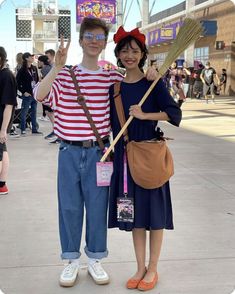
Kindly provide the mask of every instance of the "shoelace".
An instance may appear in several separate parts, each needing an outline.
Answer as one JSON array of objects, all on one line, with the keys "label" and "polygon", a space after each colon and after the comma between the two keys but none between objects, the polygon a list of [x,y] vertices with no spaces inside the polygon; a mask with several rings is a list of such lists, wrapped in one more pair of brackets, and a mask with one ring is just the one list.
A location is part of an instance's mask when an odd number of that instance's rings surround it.
[{"label": "shoelace", "polygon": [[103,276],[105,273],[99,261],[97,261],[93,264],[93,268],[96,274],[100,276]]},{"label": "shoelace", "polygon": [[69,276],[73,275],[74,271],[75,270],[77,266],[74,264],[71,263],[67,266],[66,266],[63,272],[63,275],[66,277],[71,277]]}]

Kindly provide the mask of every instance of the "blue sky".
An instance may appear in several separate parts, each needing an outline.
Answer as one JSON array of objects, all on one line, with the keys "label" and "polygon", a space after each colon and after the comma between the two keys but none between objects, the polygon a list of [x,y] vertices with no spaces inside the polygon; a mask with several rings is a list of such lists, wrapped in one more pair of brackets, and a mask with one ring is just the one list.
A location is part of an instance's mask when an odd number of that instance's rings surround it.
[{"label": "blue sky", "polygon": [[[27,41],[16,41],[15,22],[15,9],[18,7],[27,6],[29,7],[31,1],[25,0],[7,0],[0,9],[0,46],[3,46],[6,50],[8,55],[9,63],[12,66],[15,62],[15,57],[16,53],[21,52],[27,51],[32,52],[32,46],[31,42]],[[68,7],[71,11],[72,33],[72,37],[70,49],[68,59],[68,64],[75,64],[81,61],[81,57],[82,53],[79,47],[78,42],[78,34],[76,31],[76,1],[58,0],[59,5]],[[125,26],[127,30],[134,28],[137,22],[141,19],[138,6],[135,0]],[[156,13],[180,3],[184,0],[157,0],[153,10],[152,14]],[[109,43],[104,57],[112,62],[116,62],[113,53],[113,45]],[[150,9],[154,0],[150,0],[149,2]]]}]

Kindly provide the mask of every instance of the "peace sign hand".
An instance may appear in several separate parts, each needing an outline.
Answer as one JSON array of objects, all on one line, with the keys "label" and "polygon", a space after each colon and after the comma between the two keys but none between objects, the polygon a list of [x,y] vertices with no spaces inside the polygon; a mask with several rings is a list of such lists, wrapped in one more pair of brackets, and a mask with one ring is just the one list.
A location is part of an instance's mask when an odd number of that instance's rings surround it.
[{"label": "peace sign hand", "polygon": [[61,36],[61,40],[59,48],[57,52],[56,51],[55,60],[55,68],[56,66],[59,70],[60,69],[64,67],[66,63],[68,50],[70,45],[70,41],[69,39],[65,48],[64,43],[64,38],[65,37]]}]

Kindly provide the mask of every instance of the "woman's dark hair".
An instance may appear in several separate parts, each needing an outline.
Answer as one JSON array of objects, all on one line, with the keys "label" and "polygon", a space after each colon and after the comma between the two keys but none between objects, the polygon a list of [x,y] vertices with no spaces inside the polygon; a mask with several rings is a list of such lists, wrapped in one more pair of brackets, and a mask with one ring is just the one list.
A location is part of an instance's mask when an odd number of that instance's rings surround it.
[{"label": "woman's dark hair", "polygon": [[4,48],[5,47],[0,47],[0,69],[3,68],[3,67],[5,64],[7,60],[7,54]]},{"label": "woman's dark hair", "polygon": [[138,65],[141,70],[143,71],[143,67],[147,58],[148,51],[145,44],[142,43],[137,39],[132,36],[128,36],[124,38],[118,43],[117,44],[114,51],[116,58],[118,58],[117,63],[118,67],[125,68],[118,57],[119,53],[122,49],[124,47],[127,45],[128,47],[133,49],[131,45],[131,41],[134,40],[137,44],[143,54],[143,56]]},{"label": "woman's dark hair", "polygon": [[47,55],[42,55],[38,57],[38,61],[40,61],[44,63],[44,65],[50,65],[49,60]]}]

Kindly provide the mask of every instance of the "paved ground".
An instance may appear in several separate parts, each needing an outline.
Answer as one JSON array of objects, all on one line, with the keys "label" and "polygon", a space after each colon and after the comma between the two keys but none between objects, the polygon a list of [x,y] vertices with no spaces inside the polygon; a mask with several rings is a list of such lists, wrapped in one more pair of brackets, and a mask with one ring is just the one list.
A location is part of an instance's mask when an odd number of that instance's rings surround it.
[{"label": "paved ground", "polygon": [[[221,97],[213,104],[198,100],[188,100],[183,106],[183,120],[180,129],[164,124],[165,135],[176,138],[169,145],[174,155],[176,172],[171,181],[172,196],[174,215],[175,230],[166,232],[159,265],[160,280],[158,286],[150,293],[161,294],[231,294],[235,288],[235,141],[235,97]],[[130,293],[125,287],[125,281],[135,272],[135,259],[132,245],[131,234],[114,229],[109,231],[108,238],[110,255],[103,263],[111,277],[111,283],[107,286],[96,286],[87,274],[86,267],[86,256],[82,255],[83,268],[77,283],[73,288],[66,289],[58,286],[58,277],[63,266],[59,258],[60,249],[58,236],[56,182],[57,155],[58,145],[51,146],[41,137],[29,136],[17,139],[9,139],[9,150],[11,158],[11,164],[8,184],[10,189],[9,195],[0,197],[0,289],[6,294],[54,294],[77,293],[117,294]],[[41,129],[47,134],[49,130],[49,122],[40,122]]]}]

